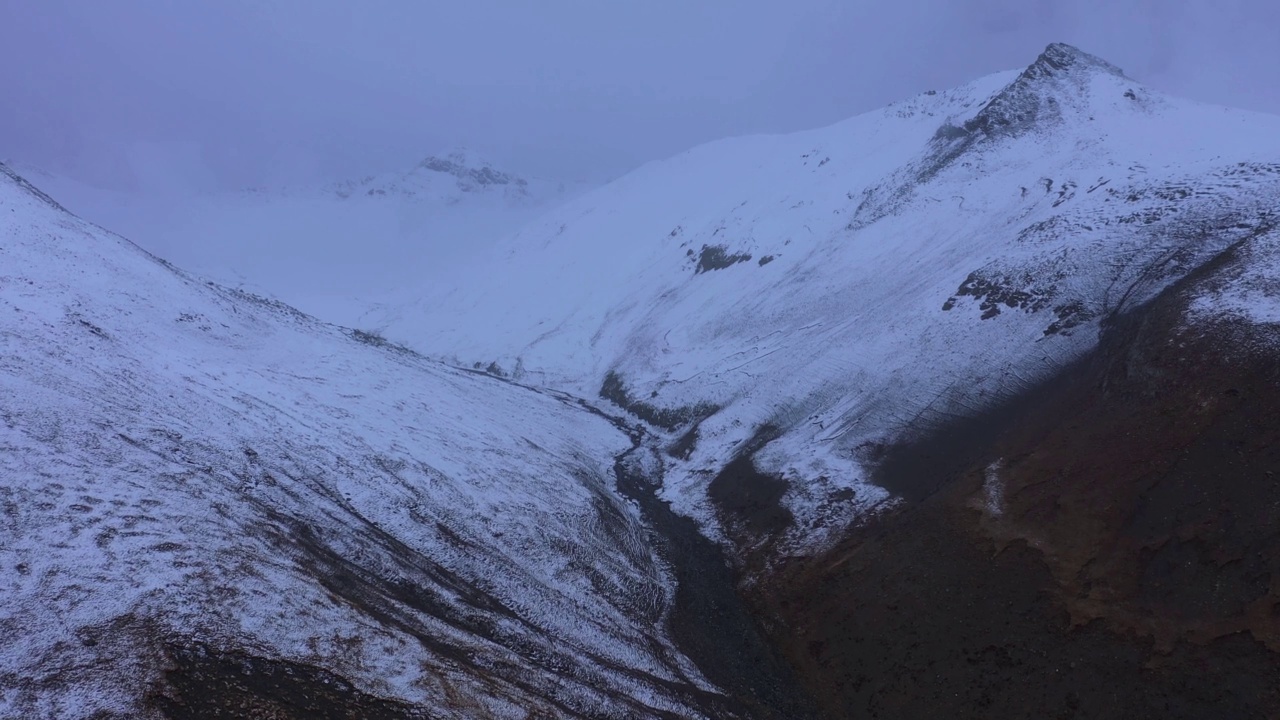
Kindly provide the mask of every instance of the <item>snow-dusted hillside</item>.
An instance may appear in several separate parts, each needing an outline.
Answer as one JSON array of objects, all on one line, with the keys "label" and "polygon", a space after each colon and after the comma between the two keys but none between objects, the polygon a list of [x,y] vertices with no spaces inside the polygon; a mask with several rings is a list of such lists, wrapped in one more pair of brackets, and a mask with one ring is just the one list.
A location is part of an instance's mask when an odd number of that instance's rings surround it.
[{"label": "snow-dusted hillside", "polygon": [[197,193],[176,187],[167,191],[127,192],[104,190],[32,168],[18,167],[18,171],[77,215],[117,232],[183,268],[223,284],[282,300],[323,320],[358,327],[367,311],[439,282],[490,245],[554,205],[578,195],[585,188],[569,183],[517,176],[494,168],[490,162],[470,151],[457,149],[424,159],[406,172],[371,176],[324,186],[260,188],[233,193]]},{"label": "snow-dusted hillside", "polygon": [[397,717],[647,716],[665,712],[694,717],[718,694],[674,646],[664,625],[674,591],[669,573],[655,556],[633,509],[613,491],[612,458],[632,443],[610,423],[563,399],[438,364],[369,336],[329,326],[282,305],[196,279],[66,211],[0,165],[0,626],[7,641],[0,657],[0,718],[146,717],[165,708],[197,706],[207,698],[181,696],[165,674],[231,671],[227,683],[195,682],[213,697],[238,682],[268,681],[277,694],[311,667],[331,692],[361,693],[413,703]]},{"label": "snow-dusted hillside", "polygon": [[600,392],[681,433],[707,415],[673,450],[664,493],[680,509],[715,527],[707,483],[733,458],[751,451],[758,467],[789,482],[783,501],[796,517],[792,540],[808,545],[891,496],[867,482],[868,469],[884,444],[982,407],[1051,375],[1096,344],[1100,325],[1240,242],[1272,237],[1280,188],[1280,118],[1199,105],[1154,93],[1103,61],[1064,45],[1052,45],[1026,70],[997,74],[950,91],[931,92],[827,128],[792,135],[727,139],[645,167],[544,217],[502,243],[482,272],[432,290],[387,317],[387,334],[424,352],[466,364],[491,362],[527,381],[587,394]]}]

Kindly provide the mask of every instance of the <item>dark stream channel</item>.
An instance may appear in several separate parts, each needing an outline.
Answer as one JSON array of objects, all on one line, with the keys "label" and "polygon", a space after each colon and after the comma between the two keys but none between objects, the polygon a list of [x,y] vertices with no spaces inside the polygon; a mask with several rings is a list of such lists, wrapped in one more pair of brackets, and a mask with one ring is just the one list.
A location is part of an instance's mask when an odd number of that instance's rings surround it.
[{"label": "dark stream channel", "polygon": [[727,693],[731,701],[723,710],[735,715],[754,718],[816,718],[811,702],[800,689],[795,673],[777,650],[767,641],[761,628],[737,592],[737,577],[721,547],[704,536],[693,519],[675,513],[668,503],[656,496],[662,479],[644,476],[628,460],[635,452],[646,452],[646,433],[581,402],[583,407],[605,418],[631,437],[633,447],[615,458],[614,471],[619,493],[638,504],[645,523],[657,539],[657,550],[672,569],[677,584],[669,625],[674,640],[705,676]]}]

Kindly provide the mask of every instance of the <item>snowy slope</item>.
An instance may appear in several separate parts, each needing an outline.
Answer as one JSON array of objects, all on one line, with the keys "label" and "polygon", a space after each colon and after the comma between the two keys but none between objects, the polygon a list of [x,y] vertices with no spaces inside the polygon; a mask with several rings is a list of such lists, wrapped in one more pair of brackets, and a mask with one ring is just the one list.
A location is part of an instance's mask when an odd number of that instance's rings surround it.
[{"label": "snowy slope", "polygon": [[0,165],[0,627],[8,641],[0,659],[0,717],[146,716],[138,704],[166,694],[160,675],[172,658],[195,647],[234,648],[338,672],[366,693],[406,700],[438,717],[611,714],[640,717],[662,710],[697,717],[690,698],[715,695],[662,629],[673,590],[669,575],[646,542],[635,511],[614,494],[610,465],[631,442],[606,421],[560,398],[448,367],[247,294],[196,279],[68,212]]},{"label": "snowy slope", "polygon": [[388,335],[430,354],[468,365],[492,362],[529,381],[591,395],[601,390],[680,432],[711,411],[668,464],[664,494],[715,531],[706,485],[732,459],[763,444],[755,464],[790,481],[783,501],[797,516],[792,541],[808,545],[891,497],[866,481],[869,467],[884,444],[988,404],[1059,370],[1094,345],[1105,318],[1141,302],[1237,242],[1270,234],[1280,185],[1280,119],[1162,97],[1101,60],[1064,45],[1052,45],[1026,70],[995,74],[954,90],[928,93],[822,130],[786,135],[723,140],[644,167],[549,214],[502,243],[481,274],[470,275],[395,310],[385,322]]},{"label": "snowy slope", "polygon": [[377,175],[321,186],[256,188],[232,193],[200,193],[179,188],[133,192],[104,190],[32,168],[17,166],[18,171],[77,215],[131,238],[148,250],[188,270],[230,286],[278,299],[324,320],[359,327],[367,310],[439,281],[476,254],[543,211],[584,191],[579,185],[516,175],[499,170],[472,151],[456,149],[424,159],[406,172]]},{"label": "snowy slope", "polygon": [[[1269,232],[1242,243],[1223,259],[1227,261],[1196,290],[1195,296],[1188,309],[1186,321],[1188,325],[1216,327],[1244,324],[1248,327],[1247,338],[1250,343],[1265,343],[1259,347],[1243,347],[1229,346],[1225,349],[1228,354],[1234,351],[1260,351],[1275,355],[1280,349],[1280,310],[1280,232]],[[1227,337],[1234,339],[1239,334],[1228,332]],[[1275,203],[1280,211],[1280,197]]]}]

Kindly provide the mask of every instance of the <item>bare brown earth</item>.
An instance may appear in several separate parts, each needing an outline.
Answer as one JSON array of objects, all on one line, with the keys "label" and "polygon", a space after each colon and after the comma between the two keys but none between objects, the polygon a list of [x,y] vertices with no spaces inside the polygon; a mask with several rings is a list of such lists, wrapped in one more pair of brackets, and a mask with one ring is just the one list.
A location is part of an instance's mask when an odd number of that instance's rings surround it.
[{"label": "bare brown earth", "polygon": [[170,644],[166,649],[169,665],[163,686],[155,687],[147,699],[148,704],[173,720],[208,720],[237,718],[343,720],[430,720],[433,714],[423,709],[365,694],[341,677],[314,666],[255,656],[241,651],[225,651],[202,643]]},{"label": "bare brown earth", "polygon": [[[981,417],[938,429],[922,440],[890,450],[878,480],[908,501],[866,524],[828,553],[787,561],[747,593],[827,718],[1280,718],[1280,353],[1267,327],[1225,323],[1209,329],[1186,329],[1183,291],[1173,290],[1151,305],[1109,324],[1099,351],[1053,381]],[[998,460],[993,483],[987,469]]]}]

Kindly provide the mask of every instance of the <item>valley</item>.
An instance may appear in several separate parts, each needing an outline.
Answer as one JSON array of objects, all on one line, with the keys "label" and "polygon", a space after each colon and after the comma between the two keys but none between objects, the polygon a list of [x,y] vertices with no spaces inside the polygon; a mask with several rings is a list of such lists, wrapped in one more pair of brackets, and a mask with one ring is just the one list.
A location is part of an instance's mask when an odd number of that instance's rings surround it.
[{"label": "valley", "polygon": [[[1055,43],[1026,67],[921,95],[817,131],[714,142],[532,212],[473,260],[346,318],[317,318],[279,300],[186,271],[66,208],[37,182],[0,165],[0,630],[22,641],[0,656],[0,716],[92,718],[895,718],[946,717],[1129,718],[1276,717],[1280,701],[1280,118],[1191,103],[1143,87],[1107,61]],[[430,159],[391,185],[369,179],[347,195],[463,183],[476,193],[520,183],[461,156]]]}]

